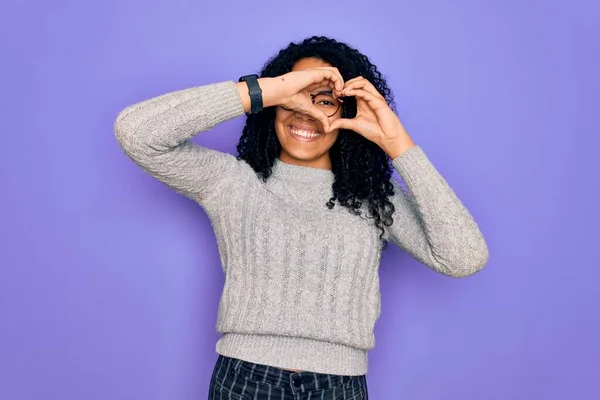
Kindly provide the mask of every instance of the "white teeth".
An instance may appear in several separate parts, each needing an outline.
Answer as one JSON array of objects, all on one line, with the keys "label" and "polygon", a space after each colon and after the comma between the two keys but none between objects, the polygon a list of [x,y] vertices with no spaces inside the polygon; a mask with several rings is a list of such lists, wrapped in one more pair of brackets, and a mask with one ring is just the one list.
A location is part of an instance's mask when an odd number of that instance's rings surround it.
[{"label": "white teeth", "polygon": [[313,131],[309,131],[296,129],[294,128],[290,128],[291,132],[296,135],[307,138],[314,138],[321,135],[320,133]]}]

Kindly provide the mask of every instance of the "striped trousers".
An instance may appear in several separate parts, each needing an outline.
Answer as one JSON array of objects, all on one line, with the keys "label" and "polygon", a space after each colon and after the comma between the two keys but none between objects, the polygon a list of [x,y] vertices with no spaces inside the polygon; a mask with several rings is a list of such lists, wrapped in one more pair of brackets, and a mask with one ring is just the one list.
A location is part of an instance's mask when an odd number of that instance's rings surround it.
[{"label": "striped trousers", "polygon": [[209,400],[268,400],[273,399],[284,400],[368,400],[366,376],[346,376],[325,374],[309,372],[294,372],[264,365],[251,363],[237,359],[219,355],[211,378],[209,392]]}]

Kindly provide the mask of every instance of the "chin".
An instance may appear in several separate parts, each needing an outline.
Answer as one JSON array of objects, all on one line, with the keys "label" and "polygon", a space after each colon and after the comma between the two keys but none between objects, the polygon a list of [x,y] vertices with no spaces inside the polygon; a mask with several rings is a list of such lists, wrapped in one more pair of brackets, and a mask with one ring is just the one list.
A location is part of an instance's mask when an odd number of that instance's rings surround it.
[{"label": "chin", "polygon": [[315,152],[304,151],[301,149],[293,148],[291,149],[283,147],[281,154],[284,158],[292,159],[304,163],[312,163],[317,162],[321,159],[329,156],[328,151],[324,152],[315,153]]}]

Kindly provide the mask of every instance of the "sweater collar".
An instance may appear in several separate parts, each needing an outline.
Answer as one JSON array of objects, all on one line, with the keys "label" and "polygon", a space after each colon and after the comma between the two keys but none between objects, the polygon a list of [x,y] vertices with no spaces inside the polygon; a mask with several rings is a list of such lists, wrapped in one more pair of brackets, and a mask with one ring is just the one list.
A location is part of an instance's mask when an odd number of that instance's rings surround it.
[{"label": "sweater collar", "polygon": [[319,168],[296,165],[283,162],[277,158],[272,169],[272,177],[273,177],[279,180],[293,184],[298,184],[303,186],[324,187],[331,187],[335,179],[333,172],[330,170]]}]

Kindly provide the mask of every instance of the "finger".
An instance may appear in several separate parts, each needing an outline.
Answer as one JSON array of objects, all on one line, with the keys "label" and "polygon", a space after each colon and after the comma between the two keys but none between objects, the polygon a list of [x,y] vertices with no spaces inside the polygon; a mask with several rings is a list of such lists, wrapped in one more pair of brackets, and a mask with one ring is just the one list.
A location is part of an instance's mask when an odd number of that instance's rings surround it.
[{"label": "finger", "polygon": [[369,91],[365,89],[359,88],[345,88],[343,92],[343,96],[348,97],[356,97],[364,100],[370,104],[374,102],[385,102],[382,96],[378,94],[374,94]]},{"label": "finger", "polygon": [[339,98],[342,92],[337,90],[334,82],[328,79],[323,80],[323,81],[311,84],[305,88],[305,94],[310,96],[311,95],[318,92],[329,91],[334,98]]},{"label": "finger", "polygon": [[362,80],[366,79],[362,76],[358,76],[356,77],[346,81],[345,84],[347,85],[353,82],[360,81],[358,80]]},{"label": "finger", "polygon": [[343,89],[344,85],[344,80],[343,78],[337,69],[337,68],[329,70],[331,76],[330,80],[334,83],[334,88],[337,93],[341,93]]},{"label": "finger", "polygon": [[318,83],[324,80],[328,80],[332,82],[336,91],[341,92],[344,87],[344,81],[342,77],[339,73],[336,68],[329,67],[320,68],[315,71],[320,72],[314,77],[315,81],[312,83]]},{"label": "finger", "polygon": [[331,67],[332,71],[339,77],[342,84],[342,88],[339,90],[336,88],[335,88],[338,95],[342,92],[340,91],[343,90],[343,86],[345,85],[344,79],[338,68],[334,67]]},{"label": "finger", "polygon": [[334,67],[321,67],[316,69],[327,70],[329,70],[336,74],[342,81],[343,79],[342,75],[340,72],[338,68]]},{"label": "finger", "polygon": [[328,132],[330,128],[329,119],[329,117],[321,110],[312,104],[305,112],[305,114],[306,114],[320,122],[323,127],[324,131],[324,132]]},{"label": "finger", "polygon": [[343,93],[349,90],[360,89],[366,90],[373,95],[380,98],[384,99],[383,97],[377,90],[372,83],[367,80],[363,78],[364,79],[359,79],[351,82],[351,81],[346,82]]},{"label": "finger", "polygon": [[320,90],[327,89],[325,90],[330,90],[333,92],[335,91],[335,87],[334,83],[328,80],[323,81],[318,83],[312,84],[305,89],[310,93]]}]

